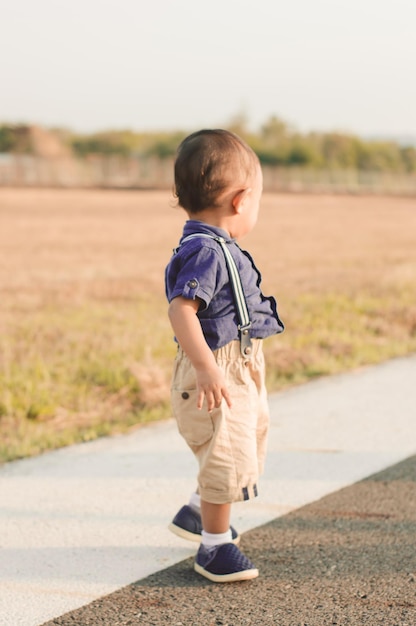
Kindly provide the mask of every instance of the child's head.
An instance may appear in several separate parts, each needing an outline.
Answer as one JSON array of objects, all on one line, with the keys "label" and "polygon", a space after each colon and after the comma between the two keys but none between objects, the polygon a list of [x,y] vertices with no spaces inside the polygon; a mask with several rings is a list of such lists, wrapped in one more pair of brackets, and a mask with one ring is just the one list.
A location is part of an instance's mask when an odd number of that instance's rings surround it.
[{"label": "child's head", "polygon": [[203,130],[193,133],[183,140],[178,149],[174,168],[175,180],[175,194],[178,199],[178,203],[192,216],[208,209],[218,208],[226,191],[232,188],[237,191],[245,188],[255,176],[259,168],[259,161],[253,150],[238,136],[228,131],[220,129],[213,130]]}]

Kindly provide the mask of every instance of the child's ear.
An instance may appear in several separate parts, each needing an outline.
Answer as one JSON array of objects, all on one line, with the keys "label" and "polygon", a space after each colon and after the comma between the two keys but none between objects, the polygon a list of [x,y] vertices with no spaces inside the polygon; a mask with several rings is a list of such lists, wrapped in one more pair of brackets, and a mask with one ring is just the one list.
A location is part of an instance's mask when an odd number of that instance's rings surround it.
[{"label": "child's ear", "polygon": [[236,213],[241,213],[243,209],[245,201],[252,191],[251,188],[246,188],[241,190],[236,193],[232,200],[232,205]]}]

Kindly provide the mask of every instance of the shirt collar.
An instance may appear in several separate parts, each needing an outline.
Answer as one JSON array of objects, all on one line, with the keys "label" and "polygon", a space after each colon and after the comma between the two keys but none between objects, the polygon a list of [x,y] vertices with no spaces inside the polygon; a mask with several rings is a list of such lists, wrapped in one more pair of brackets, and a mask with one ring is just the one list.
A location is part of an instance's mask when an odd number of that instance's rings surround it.
[{"label": "shirt collar", "polygon": [[234,239],[230,237],[229,233],[223,229],[206,223],[198,220],[187,220],[185,223],[183,233],[183,237],[196,233],[202,233],[213,234],[219,236],[223,238],[227,241],[234,241]]}]

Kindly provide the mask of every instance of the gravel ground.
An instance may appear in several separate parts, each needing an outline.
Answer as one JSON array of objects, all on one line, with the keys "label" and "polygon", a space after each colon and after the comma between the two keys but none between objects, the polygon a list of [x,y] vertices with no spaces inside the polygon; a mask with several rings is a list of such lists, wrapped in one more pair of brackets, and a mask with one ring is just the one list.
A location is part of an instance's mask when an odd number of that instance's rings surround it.
[{"label": "gravel ground", "polygon": [[362,626],[416,626],[416,455],[373,476],[244,534],[242,538],[242,548],[260,570],[260,577],[253,581],[220,585],[210,582],[194,573],[191,558],[95,601],[88,605],[48,622],[44,626],[125,626],[129,625],[158,626],[165,623],[174,626],[233,626],[256,625],[299,626]]}]

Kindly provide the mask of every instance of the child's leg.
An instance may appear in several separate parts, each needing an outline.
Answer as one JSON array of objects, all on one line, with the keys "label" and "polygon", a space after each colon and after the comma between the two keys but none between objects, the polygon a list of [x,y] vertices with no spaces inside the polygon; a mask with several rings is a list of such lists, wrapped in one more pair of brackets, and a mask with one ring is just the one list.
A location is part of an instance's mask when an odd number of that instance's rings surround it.
[{"label": "child's leg", "polygon": [[214,504],[201,499],[202,531],[202,541],[195,558],[194,569],[203,576],[214,582],[232,582],[251,579],[258,577],[258,571],[253,564],[232,542],[232,533],[229,525],[231,504]]},{"label": "child's leg", "polygon": [[222,504],[214,504],[201,499],[201,509],[202,525],[205,532],[212,534],[218,534],[227,532],[230,528],[230,521],[231,505],[230,503]]},{"label": "child's leg", "polygon": [[[178,512],[169,525],[169,529],[174,533],[183,538],[188,540],[200,542],[202,539],[206,544],[208,542],[207,533],[211,535],[223,535],[222,538],[216,538],[217,544],[223,542],[232,542],[238,545],[240,537],[236,529],[231,526],[227,529],[225,533],[214,531],[204,531],[201,516],[201,499],[198,493],[194,491],[191,495],[188,505],[183,506]],[[207,501],[207,506],[206,523],[209,528],[225,528],[229,522],[231,505],[212,505]],[[231,531],[231,538],[227,533]]]}]

